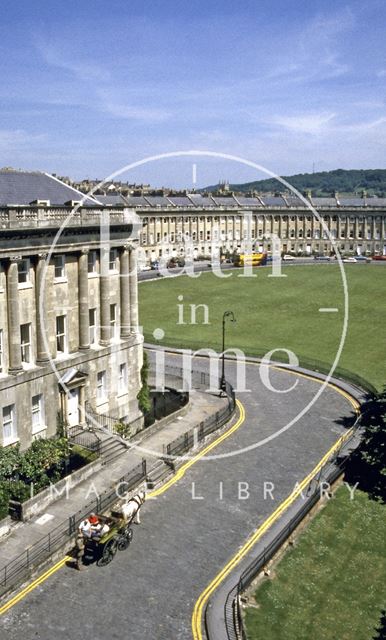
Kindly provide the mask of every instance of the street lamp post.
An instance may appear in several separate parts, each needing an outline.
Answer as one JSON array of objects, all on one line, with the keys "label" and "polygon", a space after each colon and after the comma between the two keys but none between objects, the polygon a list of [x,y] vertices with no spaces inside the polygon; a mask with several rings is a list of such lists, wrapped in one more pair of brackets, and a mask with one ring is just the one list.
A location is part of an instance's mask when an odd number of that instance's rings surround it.
[{"label": "street lamp post", "polygon": [[227,318],[231,322],[236,322],[235,317],[233,311],[226,311],[223,313],[222,326],[222,370],[220,382],[220,390],[224,393],[226,389],[225,368],[225,328]]}]

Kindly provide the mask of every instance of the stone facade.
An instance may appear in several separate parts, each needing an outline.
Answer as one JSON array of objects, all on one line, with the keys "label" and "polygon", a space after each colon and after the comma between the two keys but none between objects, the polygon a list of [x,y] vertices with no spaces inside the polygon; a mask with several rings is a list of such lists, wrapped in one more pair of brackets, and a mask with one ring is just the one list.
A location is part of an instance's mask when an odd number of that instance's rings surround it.
[{"label": "stone facade", "polygon": [[[131,214],[125,209],[110,217],[109,238],[102,236],[100,223],[105,213],[99,208],[79,210],[67,221],[71,208],[2,208],[0,212],[0,337],[1,341],[0,380],[0,446],[8,446],[20,441],[22,449],[28,447],[34,438],[54,436],[59,422],[65,426],[86,426],[89,420],[87,410],[88,405],[97,413],[131,421],[139,418],[137,395],[140,388],[140,369],[142,365],[142,336],[138,330],[137,287],[137,251]],[[59,226],[63,223],[62,232],[58,235]]]},{"label": "stone facade", "polygon": [[[142,360],[142,337],[138,330],[137,259],[142,265],[162,256],[183,256],[185,252],[184,236],[189,235],[195,256],[211,254],[215,243],[225,251],[240,251],[247,233],[257,250],[272,250],[272,235],[279,236],[283,253],[329,255],[332,250],[332,239],[343,254],[386,255],[386,199],[365,197],[352,199],[324,198],[309,200],[319,213],[319,221],[300,199],[279,197],[202,196],[186,194],[180,197],[128,197],[127,207],[121,204],[79,206],[75,203],[53,206],[47,201],[0,207],[0,445],[6,446],[19,441],[24,449],[35,437],[52,436],[57,430],[58,416],[65,424],[86,426],[88,405],[99,414],[135,421],[140,417],[136,397],[139,389]],[[107,245],[101,236],[101,220],[109,223],[110,234]],[[140,245],[133,244],[133,228]]]},{"label": "stone facade", "polygon": [[[332,252],[331,237],[336,241],[337,247],[341,253],[369,255],[377,254],[386,255],[386,237],[385,233],[386,207],[378,208],[365,207],[355,210],[334,206],[327,209],[318,208],[318,212],[327,228],[316,218],[310,210],[297,208],[290,210],[281,208],[269,209],[240,208],[236,210],[221,208],[197,211],[191,210],[178,212],[171,210],[138,212],[143,222],[140,242],[147,260],[155,260],[162,255],[178,256],[184,254],[184,244],[181,239],[188,233],[192,242],[195,255],[210,255],[214,244],[217,240],[224,251],[240,250],[249,226],[251,239],[257,250],[272,250],[271,234],[277,234],[281,240],[283,253],[328,255]],[[329,238],[326,228],[331,233]]]}]

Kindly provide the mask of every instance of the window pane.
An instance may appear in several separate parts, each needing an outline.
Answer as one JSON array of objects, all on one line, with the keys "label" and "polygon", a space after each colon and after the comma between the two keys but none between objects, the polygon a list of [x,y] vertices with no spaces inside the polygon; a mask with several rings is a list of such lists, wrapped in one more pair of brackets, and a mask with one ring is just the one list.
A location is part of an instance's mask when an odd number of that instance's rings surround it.
[{"label": "window pane", "polygon": [[30,329],[31,325],[29,324],[24,324],[20,326],[21,351],[21,358],[22,362],[29,363],[31,360],[31,352],[30,337],[31,333]]},{"label": "window pane", "polygon": [[3,439],[4,441],[16,438],[17,435],[16,430],[14,405],[10,405],[3,408],[2,417],[3,415]]}]

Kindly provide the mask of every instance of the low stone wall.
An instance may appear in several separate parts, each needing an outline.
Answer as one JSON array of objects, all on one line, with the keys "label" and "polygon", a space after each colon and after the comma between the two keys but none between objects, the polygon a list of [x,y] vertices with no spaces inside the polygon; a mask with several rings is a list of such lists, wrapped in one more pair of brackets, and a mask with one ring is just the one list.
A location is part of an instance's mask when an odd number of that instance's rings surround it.
[{"label": "low stone wall", "polygon": [[171,414],[160,419],[155,421],[152,425],[143,429],[139,435],[143,437],[139,441],[141,443],[142,439],[151,436],[159,430],[171,422],[175,420],[178,416],[185,415],[190,406],[190,402]]},{"label": "low stone wall", "polygon": [[66,491],[73,488],[100,470],[102,466],[102,461],[100,458],[75,471],[58,482],[50,486],[35,496],[22,503],[11,501],[15,509],[20,515],[19,519],[25,521],[45,511],[48,506],[64,495],[66,495]]}]

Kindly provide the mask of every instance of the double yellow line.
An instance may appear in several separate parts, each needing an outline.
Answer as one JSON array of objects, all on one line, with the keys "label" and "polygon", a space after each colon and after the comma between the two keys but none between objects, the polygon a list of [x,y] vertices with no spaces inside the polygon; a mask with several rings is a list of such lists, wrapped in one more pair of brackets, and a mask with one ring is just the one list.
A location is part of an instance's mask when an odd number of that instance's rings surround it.
[{"label": "double yellow line", "polygon": [[[337,441],[327,452],[314,468],[301,482],[296,488],[259,527],[209,584],[200,595],[196,603],[193,611],[191,624],[193,637],[194,640],[203,640],[202,629],[202,622],[204,610],[209,599],[215,590],[237,565],[248,553],[258,541],[271,526],[298,497],[309,484],[312,479],[316,476],[333,453],[340,449],[342,445],[352,434],[354,428],[351,428],[337,440]],[[333,384],[329,383],[330,386],[344,397],[349,400],[356,413],[358,413],[360,405],[355,398],[351,396],[345,391]],[[303,377],[319,381],[318,379],[306,374],[299,374]]]},{"label": "double yellow line", "polygon": [[[192,628],[194,640],[202,640],[202,612],[210,596],[221,582],[247,553],[263,534],[283,512],[298,496],[309,482],[317,473],[332,453],[339,448],[342,444],[351,434],[351,429],[335,443],[309,475],[305,478],[299,486],[256,531],[252,536],[220,572],[201,594],[195,605],[192,618]],[[245,422],[245,408],[238,399],[236,403],[239,411],[239,417],[233,426],[199,452],[179,469],[171,479],[159,488],[148,494],[148,498],[154,498],[162,494],[182,478],[191,466],[234,433]],[[0,608],[0,615],[5,613],[23,599],[32,591],[47,580],[53,574],[61,568],[72,558],[66,556],[28,585],[21,591],[2,606]],[[353,397],[332,383],[327,384],[349,401],[357,413],[360,405]],[[273,368],[318,382],[322,385],[324,381],[307,374],[302,374],[278,367]],[[259,363],[248,363],[257,366]]]},{"label": "double yellow line", "polygon": [[28,585],[21,591],[15,596],[2,606],[0,608],[0,615],[4,614],[7,611],[14,606],[25,597],[32,591],[41,584],[47,580],[50,576],[61,568],[67,561],[71,560],[70,556],[65,556],[48,570],[35,580]]},{"label": "double yellow line", "polygon": [[242,425],[245,420],[245,411],[244,407],[240,401],[236,399],[236,404],[239,410],[239,418],[233,426],[211,443],[204,448],[200,452],[181,467],[171,479],[159,488],[148,494],[147,498],[153,498],[157,497],[165,492],[173,485],[184,476],[187,470],[208,453],[235,432]]},{"label": "double yellow line", "polygon": [[[242,425],[245,420],[245,411],[241,402],[237,400],[236,402],[239,412],[239,416],[235,424],[231,427],[219,437],[207,446],[195,456],[181,467],[173,477],[166,483],[158,489],[148,494],[148,498],[154,498],[160,495],[166,491],[180,479],[184,476],[187,470],[201,458],[231,435]],[[5,613],[28,595],[32,591],[47,580],[53,574],[64,566],[67,561],[71,560],[70,556],[66,556],[48,570],[28,585],[21,591],[2,606],[0,608],[0,615]]]}]

